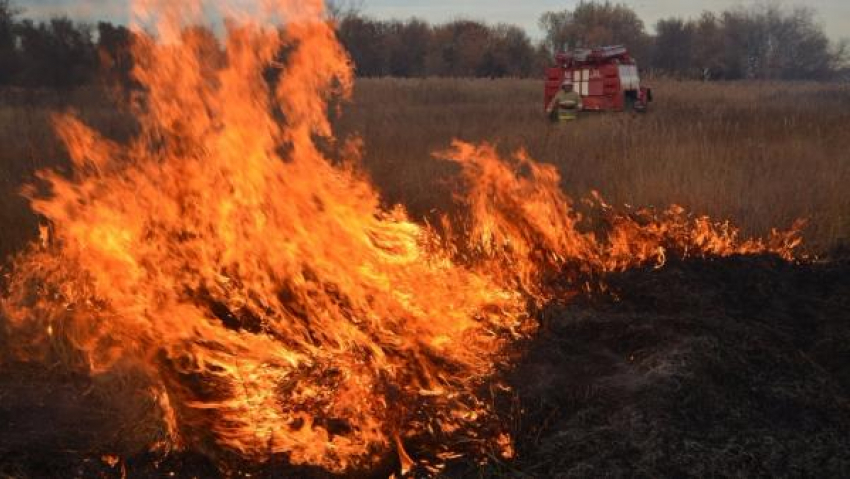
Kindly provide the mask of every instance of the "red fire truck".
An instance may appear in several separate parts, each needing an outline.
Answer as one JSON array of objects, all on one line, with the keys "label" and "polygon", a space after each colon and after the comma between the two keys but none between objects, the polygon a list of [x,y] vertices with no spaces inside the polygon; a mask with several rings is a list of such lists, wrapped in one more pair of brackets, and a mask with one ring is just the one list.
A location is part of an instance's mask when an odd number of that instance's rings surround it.
[{"label": "red fire truck", "polygon": [[620,111],[631,110],[644,113],[652,99],[652,92],[650,88],[641,85],[637,64],[624,46],[608,46],[594,49],[580,49],[558,54],[555,59],[556,65],[547,69],[545,88],[545,106],[549,103],[565,80],[572,79],[575,90],[583,97],[583,110],[588,111]]}]

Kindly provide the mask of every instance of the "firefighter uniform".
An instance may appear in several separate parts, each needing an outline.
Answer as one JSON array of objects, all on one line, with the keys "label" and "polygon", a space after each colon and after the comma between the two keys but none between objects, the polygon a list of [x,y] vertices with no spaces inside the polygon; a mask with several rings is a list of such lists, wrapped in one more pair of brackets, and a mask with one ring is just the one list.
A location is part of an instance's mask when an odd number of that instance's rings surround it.
[{"label": "firefighter uniform", "polygon": [[551,101],[547,109],[553,121],[568,121],[575,120],[583,107],[581,95],[575,91],[561,88]]}]

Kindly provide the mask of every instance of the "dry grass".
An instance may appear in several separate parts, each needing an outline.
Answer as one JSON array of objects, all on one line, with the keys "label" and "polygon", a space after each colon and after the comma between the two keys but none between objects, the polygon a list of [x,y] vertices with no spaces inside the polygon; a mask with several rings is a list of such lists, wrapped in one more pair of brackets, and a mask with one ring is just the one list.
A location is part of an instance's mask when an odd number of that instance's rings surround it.
[{"label": "dry grass", "polygon": [[[662,207],[675,202],[695,212],[734,220],[750,233],[762,234],[773,226],[786,226],[799,217],[810,218],[806,241],[814,251],[824,251],[850,238],[850,137],[845,130],[850,121],[850,86],[817,84],[709,83],[661,81],[654,82],[656,101],[650,115],[592,114],[572,125],[550,125],[542,116],[541,82],[526,80],[411,80],[383,79],[359,81],[353,101],[336,124],[343,135],[358,132],[366,142],[366,166],[388,201],[405,203],[415,215],[448,205],[450,190],[444,183],[451,166],[432,160],[431,153],[446,148],[452,139],[496,142],[505,152],[523,147],[536,159],[557,165],[563,174],[564,188],[576,198],[596,189],[612,203]],[[105,94],[88,89],[64,94],[14,90],[0,91],[0,258],[14,252],[36,233],[37,220],[17,193],[23,182],[31,181],[34,170],[48,166],[67,167],[66,155],[51,130],[50,112],[75,109],[85,121],[111,137],[124,138],[132,128],[132,121],[113,107]]]},{"label": "dry grass", "polygon": [[369,80],[358,83],[354,102],[341,122],[342,130],[361,132],[367,145],[366,161],[378,185],[391,201],[403,201],[419,214],[433,205],[444,205],[448,192],[434,180],[445,175],[447,166],[431,161],[429,152],[446,148],[451,139],[498,142],[506,152],[524,146],[535,159],[557,165],[562,172],[564,188],[574,197],[585,196],[594,188],[612,203],[663,207],[675,202],[701,214],[732,219],[750,233],[763,234],[773,226],[787,226],[800,216],[811,219],[806,233],[807,243],[816,251],[825,250],[850,237],[850,137],[846,129],[850,119],[850,86],[809,84],[708,83],[660,81],[654,82],[656,101],[649,115],[611,114],[588,114],[577,124],[551,126],[542,116],[542,85],[535,81],[505,80]]}]

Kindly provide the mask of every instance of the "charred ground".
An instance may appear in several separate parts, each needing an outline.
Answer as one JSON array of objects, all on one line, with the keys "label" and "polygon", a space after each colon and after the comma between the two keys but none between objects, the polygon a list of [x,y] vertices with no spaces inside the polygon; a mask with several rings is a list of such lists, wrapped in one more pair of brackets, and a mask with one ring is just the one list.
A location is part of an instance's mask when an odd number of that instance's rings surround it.
[{"label": "charred ground", "polygon": [[510,467],[537,477],[671,477],[838,476],[849,467],[850,422],[849,327],[850,262],[792,265],[769,257],[737,258],[678,262],[658,271],[642,270],[611,276],[609,293],[566,306],[552,305],[543,313],[543,331],[530,346],[522,363],[512,374],[520,404],[526,412],[519,442],[519,463]]},{"label": "charred ground", "polygon": [[[724,259],[676,261],[658,270],[648,268],[609,276],[606,292],[574,298],[565,304],[552,303],[539,312],[540,332],[520,348],[517,365],[505,370],[503,380],[514,388],[511,393],[493,393],[501,421],[510,426],[516,440],[516,460],[507,462],[494,460],[483,473],[488,477],[696,477],[806,476],[837,477],[850,468],[850,266],[848,258],[793,264],[771,257],[733,257]],[[144,404],[116,400],[114,387],[82,377],[56,377],[40,369],[13,368],[6,364],[0,377],[0,422],[8,425],[0,438],[0,473],[10,477],[156,477],[173,472],[178,477],[236,476],[248,472],[254,477],[325,477],[320,471],[292,470],[282,458],[260,467],[231,462],[222,467],[198,455],[173,454],[164,458],[138,452],[141,437],[149,435],[128,411],[145,411]],[[460,461],[447,469],[446,477],[479,476],[479,465]],[[121,458],[111,467],[104,455]],[[389,459],[384,475],[395,467]]]}]

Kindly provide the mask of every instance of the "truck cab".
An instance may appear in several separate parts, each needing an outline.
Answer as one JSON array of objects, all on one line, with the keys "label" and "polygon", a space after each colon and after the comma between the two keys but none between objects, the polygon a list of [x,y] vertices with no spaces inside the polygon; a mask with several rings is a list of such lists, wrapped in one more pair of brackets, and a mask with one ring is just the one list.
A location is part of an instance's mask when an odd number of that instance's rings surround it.
[{"label": "truck cab", "polygon": [[652,89],[641,84],[637,64],[624,46],[609,46],[593,49],[579,49],[558,54],[555,58],[555,66],[547,68],[544,99],[547,106],[565,80],[571,79],[575,90],[583,97],[583,111],[631,111],[645,112],[652,99]]}]

